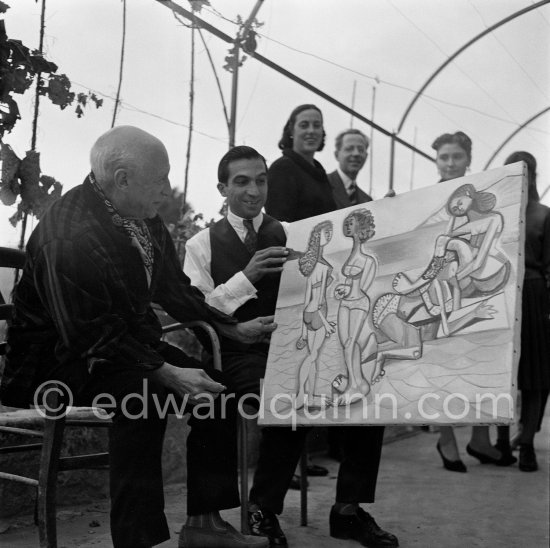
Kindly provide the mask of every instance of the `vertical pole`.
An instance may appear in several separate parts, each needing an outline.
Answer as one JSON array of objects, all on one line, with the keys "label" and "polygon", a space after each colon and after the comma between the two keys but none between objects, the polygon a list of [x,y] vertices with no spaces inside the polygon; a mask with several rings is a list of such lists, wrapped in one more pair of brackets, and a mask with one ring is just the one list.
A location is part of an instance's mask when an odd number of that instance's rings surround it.
[{"label": "vertical pole", "polygon": [[186,209],[189,178],[189,170],[191,155],[191,148],[194,124],[194,104],[195,82],[195,34],[196,26],[194,21],[191,26],[191,72],[190,77],[189,100],[190,109],[189,120],[189,129],[186,156],[186,162],[184,180],[183,200],[181,214],[183,215]]},{"label": "vertical pole", "polygon": [[[415,160],[416,156],[414,151],[412,151],[411,165],[410,184],[410,190],[414,189],[413,188],[414,172],[415,164]],[[414,137],[413,144],[416,148],[417,136],[417,128],[415,125],[414,132]]]},{"label": "vertical pole", "polygon": [[[352,110],[355,110],[355,106],[356,88],[356,84],[357,84],[356,80],[354,80],[353,85],[351,107]],[[350,115],[350,128],[353,128],[353,123],[354,119],[353,115]]]},{"label": "vertical pole", "polygon": [[[374,158],[373,153],[373,144],[374,130],[373,126],[370,126],[370,152],[369,175],[369,194],[372,198],[373,186],[373,162]],[[375,104],[376,92],[376,87],[373,85],[372,96],[371,117],[371,121],[374,121]]]},{"label": "vertical pole", "polygon": [[[36,147],[37,133],[37,122],[39,114],[40,93],[41,77],[41,73],[36,74],[36,83],[32,131],[31,146],[31,150],[35,151]],[[45,24],[45,20],[46,0],[42,0],[40,27],[39,52],[42,56],[43,51]],[[25,239],[28,220],[28,213],[24,211],[23,215],[21,232],[19,244],[19,249],[23,250],[25,246]],[[16,269],[15,278],[16,283],[19,277],[19,271]]]},{"label": "vertical pole", "polygon": [[234,43],[235,49],[233,63],[233,71],[231,97],[230,114],[229,139],[229,148],[233,148],[235,146],[236,126],[237,101],[238,81],[238,73],[240,57],[240,34],[237,34]]},{"label": "vertical pole", "polygon": [[394,172],[395,150],[395,133],[392,133],[391,142],[390,156],[389,185],[389,190],[393,190],[394,186]]},{"label": "vertical pole", "polygon": [[257,0],[255,5],[248,18],[234,40],[235,49],[235,53],[233,61],[233,77],[232,82],[231,107],[229,133],[229,148],[235,147],[236,125],[237,99],[238,83],[238,73],[240,61],[241,40],[247,37],[248,32],[264,0]]},{"label": "vertical pole", "polygon": [[116,122],[117,115],[118,109],[120,102],[120,96],[122,83],[124,62],[125,47],[126,33],[126,0],[123,0],[122,30],[122,35],[121,54],[120,58],[119,79],[117,90],[112,119],[111,128],[113,128]]}]

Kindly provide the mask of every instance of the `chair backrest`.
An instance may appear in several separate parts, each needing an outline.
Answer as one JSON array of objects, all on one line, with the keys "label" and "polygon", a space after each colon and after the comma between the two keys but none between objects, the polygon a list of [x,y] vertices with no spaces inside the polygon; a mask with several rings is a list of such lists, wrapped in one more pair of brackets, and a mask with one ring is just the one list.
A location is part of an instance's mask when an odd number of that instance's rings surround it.
[{"label": "chair backrest", "polygon": [[[0,321],[10,322],[12,315],[12,306],[10,303],[10,293],[13,286],[15,271],[23,268],[25,261],[25,252],[17,249],[0,247]],[[3,340],[5,334],[3,330],[4,326],[2,324],[2,333],[0,345],[0,355],[3,355],[5,351],[5,344]]]},{"label": "chair backrest", "polygon": [[[6,288],[2,293],[1,288],[12,287],[15,271],[23,268],[25,261],[25,252],[17,249],[2,247],[0,247],[0,278],[1,282],[0,289],[0,303],[5,304],[9,302],[9,295],[5,294],[7,293]],[[0,319],[5,319],[2,316]]]}]

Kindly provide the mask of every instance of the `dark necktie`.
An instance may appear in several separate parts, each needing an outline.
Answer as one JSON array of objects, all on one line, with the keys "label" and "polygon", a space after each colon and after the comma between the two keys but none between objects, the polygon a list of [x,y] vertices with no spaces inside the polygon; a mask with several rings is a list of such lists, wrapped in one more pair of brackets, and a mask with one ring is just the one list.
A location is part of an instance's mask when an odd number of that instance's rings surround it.
[{"label": "dark necktie", "polygon": [[356,181],[352,181],[350,185],[348,190],[348,194],[351,205],[355,205],[357,202],[357,186],[355,182]]},{"label": "dark necktie", "polygon": [[246,247],[250,254],[254,254],[256,250],[258,237],[253,225],[253,221],[248,219],[244,219],[243,222],[244,226],[246,229],[246,233],[244,243]]}]

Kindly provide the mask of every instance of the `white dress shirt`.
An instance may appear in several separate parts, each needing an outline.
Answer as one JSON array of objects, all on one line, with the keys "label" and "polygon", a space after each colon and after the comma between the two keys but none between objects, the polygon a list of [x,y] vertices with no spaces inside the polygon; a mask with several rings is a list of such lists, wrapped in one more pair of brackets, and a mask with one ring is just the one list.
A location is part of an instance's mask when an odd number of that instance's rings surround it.
[{"label": "white dress shirt", "polygon": [[[204,229],[186,242],[186,251],[183,269],[185,274],[190,278],[192,285],[196,286],[205,296],[206,302],[211,306],[227,314],[231,315],[241,306],[251,299],[256,297],[257,290],[241,270],[224,283],[216,287],[211,276],[211,250],[209,229]],[[247,232],[242,218],[237,216],[228,210],[227,219],[243,243]],[[253,219],[254,228],[257,233],[263,221],[263,212]],[[286,233],[286,223],[282,223]]]}]

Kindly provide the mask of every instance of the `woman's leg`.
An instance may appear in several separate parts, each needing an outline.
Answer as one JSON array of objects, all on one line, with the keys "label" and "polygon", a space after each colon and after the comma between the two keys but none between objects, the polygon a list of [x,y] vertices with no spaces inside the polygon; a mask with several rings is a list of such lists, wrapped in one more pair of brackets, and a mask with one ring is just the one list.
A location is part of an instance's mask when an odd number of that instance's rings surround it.
[{"label": "woman's leg", "polygon": [[510,443],[510,426],[497,426],[497,441],[495,447],[502,453],[511,453],[512,449]]},{"label": "woman's leg", "polygon": [[540,390],[521,390],[521,420],[522,428],[521,437],[518,443],[533,445],[534,437],[538,427],[542,394]]},{"label": "woman's leg", "polygon": [[549,394],[549,390],[546,390],[546,389],[541,391],[541,401],[540,405],[539,418],[537,428],[537,432],[540,431],[545,412],[545,410]]},{"label": "woman's leg", "polygon": [[499,459],[501,455],[500,451],[491,444],[490,435],[488,426],[473,426],[469,445],[474,451],[495,459]]},{"label": "woman's leg", "polygon": [[456,461],[460,460],[458,449],[453,427],[449,426],[440,426],[439,430],[440,434],[439,441],[439,447],[441,451],[446,458],[451,461]]},{"label": "woman's leg", "polygon": [[522,390],[522,412],[521,410],[522,429],[519,448],[520,449],[519,464],[519,469],[528,472],[536,471],[538,467],[536,456],[534,449],[534,437],[536,433],[538,425],[542,398],[542,392],[539,390]]}]

